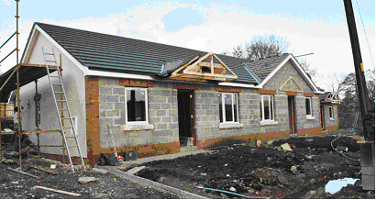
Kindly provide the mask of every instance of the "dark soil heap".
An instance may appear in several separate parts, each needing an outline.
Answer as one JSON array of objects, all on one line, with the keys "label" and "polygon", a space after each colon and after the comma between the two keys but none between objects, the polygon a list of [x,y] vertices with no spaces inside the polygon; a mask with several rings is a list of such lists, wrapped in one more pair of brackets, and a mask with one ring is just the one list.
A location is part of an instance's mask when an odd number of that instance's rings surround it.
[{"label": "dark soil heap", "polygon": [[[258,148],[245,145],[239,145],[217,148],[210,153],[187,156],[171,160],[156,161],[154,162],[142,164],[147,167],[136,175],[201,195],[213,198],[242,198],[246,196],[251,197],[288,198],[298,198],[291,195],[303,190],[308,190],[324,185],[330,180],[342,178],[346,177],[351,178],[360,178],[360,163],[355,161],[359,156],[359,147],[353,139],[345,137],[328,136],[326,137],[292,138],[276,141],[267,147],[262,147]],[[333,146],[336,147],[347,148],[348,151],[343,153],[355,160],[348,159],[334,150],[330,144],[334,139]],[[280,145],[287,143],[291,146],[292,151],[283,152]],[[374,195],[368,195],[366,191],[362,197],[367,198],[374,197]],[[323,198],[329,198],[333,196],[328,194],[321,194]]]}]

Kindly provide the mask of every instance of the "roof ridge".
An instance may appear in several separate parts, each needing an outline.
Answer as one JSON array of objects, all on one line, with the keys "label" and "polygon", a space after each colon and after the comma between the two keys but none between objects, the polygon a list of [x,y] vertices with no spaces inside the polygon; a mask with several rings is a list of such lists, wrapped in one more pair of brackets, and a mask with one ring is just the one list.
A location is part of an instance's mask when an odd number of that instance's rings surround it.
[{"label": "roof ridge", "polygon": [[[83,32],[98,34],[103,35],[120,38],[123,38],[131,40],[135,40],[141,42],[145,42],[159,45],[163,45],[176,48],[180,48],[188,50],[197,51],[204,53],[209,53],[209,51],[205,51],[199,50],[183,47],[173,45],[169,44],[160,43],[144,39],[140,39],[123,36],[111,34],[98,32],[94,31],[85,30],[83,29],[75,28],[64,26],[52,24],[43,23],[39,22],[35,22],[35,24],[39,25],[40,24],[48,26],[52,26],[62,28],[70,29],[78,31],[85,31]],[[44,28],[42,27],[41,27],[42,29]]]}]

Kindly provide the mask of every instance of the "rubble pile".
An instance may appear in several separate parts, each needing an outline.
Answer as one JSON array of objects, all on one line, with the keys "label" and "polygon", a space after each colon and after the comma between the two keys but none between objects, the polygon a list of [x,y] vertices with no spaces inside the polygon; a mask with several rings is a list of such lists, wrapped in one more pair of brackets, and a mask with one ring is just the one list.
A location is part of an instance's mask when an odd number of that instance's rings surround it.
[{"label": "rubble pile", "polygon": [[209,194],[219,197],[234,198],[239,198],[238,194],[245,195],[252,197],[258,197],[281,198],[288,197],[297,192],[317,187],[319,185],[324,185],[330,180],[347,177],[360,178],[360,169],[359,162],[354,160],[360,157],[358,148],[356,142],[350,138],[342,137],[335,141],[333,145],[347,155],[353,157],[353,161],[346,158],[331,147],[331,142],[338,137],[330,136],[327,137],[293,138],[277,141],[269,145],[262,147],[254,147],[247,145],[239,145],[228,147],[220,148],[211,153],[192,156],[188,156],[171,160],[160,161],[143,164],[147,167],[136,175],[156,181],[160,181],[163,176],[163,184],[169,184],[168,180],[177,179],[182,182],[186,181],[188,185],[193,185],[200,190],[190,189],[202,195]]}]

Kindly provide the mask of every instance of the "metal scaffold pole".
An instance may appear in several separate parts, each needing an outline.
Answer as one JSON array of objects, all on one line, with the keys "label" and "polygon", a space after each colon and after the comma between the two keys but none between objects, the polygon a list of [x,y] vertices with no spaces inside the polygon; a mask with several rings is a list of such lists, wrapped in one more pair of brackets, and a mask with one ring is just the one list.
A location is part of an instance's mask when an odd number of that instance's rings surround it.
[{"label": "metal scaffold pole", "polygon": [[22,171],[21,156],[21,128],[20,101],[20,96],[19,89],[20,91],[19,72],[19,66],[18,68],[19,62],[19,28],[18,30],[19,24],[19,0],[15,0],[16,4],[16,14],[15,19],[16,17],[16,57],[17,75],[16,73],[17,79],[17,106],[18,124],[18,133],[19,139],[18,137],[19,147],[19,157],[20,167],[20,171]]}]

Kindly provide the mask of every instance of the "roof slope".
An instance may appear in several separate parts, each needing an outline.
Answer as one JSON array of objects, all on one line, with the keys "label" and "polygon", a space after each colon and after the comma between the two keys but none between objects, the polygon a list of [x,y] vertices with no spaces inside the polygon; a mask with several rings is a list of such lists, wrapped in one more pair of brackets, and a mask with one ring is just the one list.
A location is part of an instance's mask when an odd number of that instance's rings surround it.
[{"label": "roof slope", "polygon": [[262,81],[272,72],[291,54],[287,53],[284,53],[284,54],[277,56],[270,57],[265,59],[259,60],[252,62],[249,61],[245,63],[261,80]]},{"label": "roof slope", "polygon": [[[35,23],[82,64],[90,69],[113,70],[118,70],[142,74],[157,74],[162,73],[162,65],[171,62],[181,60],[192,59],[198,55],[203,56],[209,52],[201,51],[167,45],[123,37],[110,35],[70,28],[40,23]],[[257,84],[256,77],[247,71],[243,65],[247,60],[221,55],[217,55],[238,77],[237,82],[243,82]]]}]

